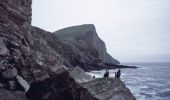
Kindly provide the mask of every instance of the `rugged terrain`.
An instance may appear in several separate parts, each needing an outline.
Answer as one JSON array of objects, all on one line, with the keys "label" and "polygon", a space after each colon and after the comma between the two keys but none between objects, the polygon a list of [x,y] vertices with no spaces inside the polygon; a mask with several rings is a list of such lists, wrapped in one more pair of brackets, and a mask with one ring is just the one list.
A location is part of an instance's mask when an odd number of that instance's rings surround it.
[{"label": "rugged terrain", "polygon": [[100,78],[93,80],[89,82],[83,83],[81,85],[89,90],[92,95],[93,93],[93,96],[100,100],[135,100],[135,99],[132,95],[130,91],[120,79],[114,78]]},{"label": "rugged terrain", "polygon": [[[93,53],[96,49],[98,55],[97,55],[99,59],[101,59],[103,62],[108,63],[115,64],[119,64],[120,62],[110,56],[107,52],[105,44],[99,37],[96,31],[96,29],[94,25],[92,24],[83,24],[85,25],[74,26],[62,29],[55,32],[53,33],[60,37],[64,39],[66,40],[64,41],[68,41],[70,42],[78,48],[81,52],[85,53],[87,52],[83,52],[87,49],[91,53],[88,55],[97,56],[92,54],[95,54]],[[86,56],[89,54],[85,54]]]},{"label": "rugged terrain", "polygon": [[[71,43],[55,34],[48,32],[36,27],[31,26],[31,21],[32,11],[31,7],[32,1],[30,0],[0,0],[0,100],[88,100],[97,100],[98,98],[91,93],[89,89],[84,86],[86,85],[81,85],[82,83],[91,81],[94,79],[83,73],[83,69],[85,70],[100,69],[107,68],[111,68],[114,66],[106,66],[105,62],[106,63],[111,63],[117,64],[118,62],[108,56],[105,49],[101,51],[101,47],[94,44],[86,48],[71,42]],[[100,40],[96,40],[96,44],[97,43],[101,42],[102,45],[104,43]],[[86,81],[81,81],[82,77],[86,79]],[[134,97],[130,93],[129,96]],[[78,65],[80,67],[74,67]],[[87,45],[89,44],[83,42]],[[131,91],[126,91],[129,93]]]}]

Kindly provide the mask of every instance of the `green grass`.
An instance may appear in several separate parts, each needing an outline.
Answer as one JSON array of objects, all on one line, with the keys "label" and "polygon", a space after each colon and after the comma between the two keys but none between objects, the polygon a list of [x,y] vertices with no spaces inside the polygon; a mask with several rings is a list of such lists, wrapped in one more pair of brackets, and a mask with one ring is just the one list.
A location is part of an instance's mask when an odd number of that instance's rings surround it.
[{"label": "green grass", "polygon": [[73,38],[78,36],[81,35],[82,35],[89,31],[94,30],[94,26],[91,24],[84,24],[86,25],[75,26],[62,29],[55,32],[53,33],[56,34],[56,35],[68,40],[72,40]]}]

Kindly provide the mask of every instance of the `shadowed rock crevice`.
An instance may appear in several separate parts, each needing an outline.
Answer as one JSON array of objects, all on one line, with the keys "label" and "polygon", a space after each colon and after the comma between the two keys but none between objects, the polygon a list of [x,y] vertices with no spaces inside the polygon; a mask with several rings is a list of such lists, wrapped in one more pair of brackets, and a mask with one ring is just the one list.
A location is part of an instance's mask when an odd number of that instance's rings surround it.
[{"label": "shadowed rock crevice", "polygon": [[27,96],[32,100],[97,100],[93,95],[88,92],[88,90],[82,87],[77,83],[75,82],[73,78],[72,79],[67,71],[65,71],[63,72],[58,74],[54,74],[49,78],[45,80],[41,81],[38,81],[31,84],[31,88],[30,89],[27,93]]}]

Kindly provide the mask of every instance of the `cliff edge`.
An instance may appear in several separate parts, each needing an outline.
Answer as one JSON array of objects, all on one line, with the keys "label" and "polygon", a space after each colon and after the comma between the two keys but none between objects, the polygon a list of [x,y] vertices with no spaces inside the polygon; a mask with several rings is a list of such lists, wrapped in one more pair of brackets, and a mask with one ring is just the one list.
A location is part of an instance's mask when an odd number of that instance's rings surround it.
[{"label": "cliff edge", "polygon": [[59,30],[53,33],[55,34],[55,35],[60,37],[66,40],[67,41],[72,43],[79,48],[80,48],[80,50],[84,48],[93,48],[98,52],[98,56],[103,62],[108,63],[115,64],[119,64],[120,62],[115,59],[108,54],[106,48],[105,44],[99,37],[96,31],[96,29],[94,25],[92,24],[86,24],[82,25],[69,27]]}]

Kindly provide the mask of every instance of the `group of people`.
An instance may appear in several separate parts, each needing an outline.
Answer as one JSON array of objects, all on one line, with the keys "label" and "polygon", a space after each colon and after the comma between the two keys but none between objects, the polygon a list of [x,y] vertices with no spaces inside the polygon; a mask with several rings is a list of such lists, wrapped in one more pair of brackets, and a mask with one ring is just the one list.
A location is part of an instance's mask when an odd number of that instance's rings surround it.
[{"label": "group of people", "polygon": [[[116,78],[120,78],[121,74],[121,72],[119,68],[117,72],[115,72],[115,76]],[[107,77],[105,78],[109,77],[109,70],[108,69],[104,70],[107,72],[104,73],[104,77]]]}]

